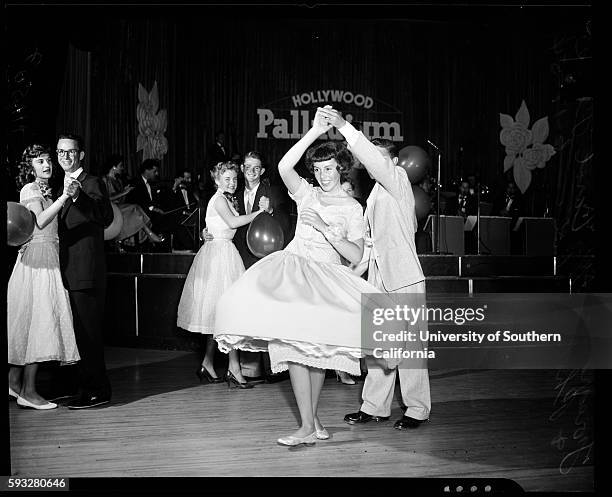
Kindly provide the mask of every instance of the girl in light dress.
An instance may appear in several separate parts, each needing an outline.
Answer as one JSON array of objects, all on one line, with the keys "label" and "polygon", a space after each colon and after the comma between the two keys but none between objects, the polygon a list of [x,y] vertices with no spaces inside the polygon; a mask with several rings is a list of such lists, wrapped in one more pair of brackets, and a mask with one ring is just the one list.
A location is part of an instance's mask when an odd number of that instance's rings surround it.
[{"label": "girl in light dress", "polygon": [[[215,306],[222,293],[244,273],[245,269],[240,256],[232,241],[238,227],[248,224],[258,215],[269,209],[269,201],[262,199],[259,210],[247,215],[239,215],[233,203],[233,195],[237,186],[238,164],[231,162],[217,163],[211,174],[218,188],[208,203],[205,220],[207,229],[214,238],[203,245],[195,256],[184,285],[178,308],[177,319],[177,326],[192,332],[211,336],[216,329],[215,320]],[[216,375],[213,362],[217,342],[210,337],[207,342],[204,356],[201,366],[196,373],[201,381],[205,379],[212,383],[224,381]],[[237,351],[233,350],[229,352],[229,367],[225,378],[228,384],[242,388],[251,388],[254,384],[247,383],[241,372]]]},{"label": "girl in light dress", "polygon": [[59,247],[57,215],[70,195],[74,195],[75,187],[68,184],[59,198],[53,202],[49,182],[53,170],[49,146],[34,144],[26,148],[23,154],[21,168],[35,177],[34,181],[23,186],[20,193],[20,203],[28,208],[35,216],[35,224],[32,236],[20,249],[8,283],[7,296],[7,318],[9,379],[9,396],[15,398],[21,407],[46,410],[56,408],[57,404],[45,400],[36,390],[36,379],[39,363],[49,361],[60,361],[64,364],[73,363],[80,359],[75,340],[72,315],[68,293],[63,286],[59,260]]},{"label": "girl in light dress", "polygon": [[[318,137],[329,130],[330,126],[317,111],[312,128],[288,151],[279,163],[278,169],[291,197],[297,203],[298,217],[295,237],[284,250],[272,253],[255,264],[225,292],[217,304],[215,337],[222,352],[239,349],[257,352],[268,350],[273,372],[280,372],[288,369],[301,420],[301,427],[290,435],[278,439],[278,444],[291,446],[331,438],[316,414],[326,369],[333,369],[355,375],[360,375],[361,339],[361,293],[377,293],[376,288],[354,274],[341,260],[356,264],[362,259],[365,227],[362,206],[341,188],[341,180],[350,169],[353,159],[343,143],[327,142],[307,150]],[[293,169],[305,152],[307,167],[313,172],[319,187],[313,187]],[[241,313],[234,312],[237,301],[241,303]]]}]

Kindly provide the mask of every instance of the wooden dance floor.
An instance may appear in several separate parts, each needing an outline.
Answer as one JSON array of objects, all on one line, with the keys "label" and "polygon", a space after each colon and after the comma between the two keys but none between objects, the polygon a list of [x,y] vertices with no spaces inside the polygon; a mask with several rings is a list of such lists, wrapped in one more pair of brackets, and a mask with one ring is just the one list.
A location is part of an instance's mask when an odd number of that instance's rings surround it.
[{"label": "wooden dance floor", "polygon": [[289,381],[257,385],[251,390],[228,389],[226,384],[199,384],[194,372],[200,360],[197,353],[126,348],[107,348],[107,357],[114,394],[112,403],[104,408],[71,411],[64,406],[49,412],[21,409],[12,401],[9,408],[12,475],[24,477],[140,477],[269,476],[416,477],[467,477],[510,478],[529,491],[589,491],[593,489],[592,378],[588,372],[572,375],[569,371],[521,370],[431,370],[432,420],[416,430],[398,431],[391,427],[401,414],[396,395],[391,421],[351,427],[343,422],[343,415],[359,409],[362,382],[349,387],[328,376],[322,392],[320,418],[333,437],[314,446],[284,447],[276,444],[276,438],[296,430],[298,415]]}]

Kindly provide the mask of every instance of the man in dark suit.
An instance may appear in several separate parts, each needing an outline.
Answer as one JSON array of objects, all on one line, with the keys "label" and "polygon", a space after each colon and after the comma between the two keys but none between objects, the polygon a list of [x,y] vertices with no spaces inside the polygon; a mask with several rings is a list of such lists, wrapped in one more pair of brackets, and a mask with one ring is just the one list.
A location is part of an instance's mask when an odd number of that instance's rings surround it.
[{"label": "man in dark suit", "polygon": [[[146,159],[141,164],[139,170],[139,175],[130,182],[134,188],[128,195],[127,200],[130,203],[134,203],[140,205],[150,218],[153,231],[157,233],[167,234],[172,230],[168,219],[164,216],[165,211],[161,207],[159,191],[156,187],[159,177],[159,161],[156,159]],[[162,235],[162,242],[165,237]]]},{"label": "man in dark suit", "polygon": [[158,181],[159,175],[159,161],[155,159],[146,159],[141,164],[139,170],[139,175],[130,182],[134,188],[130,193],[127,199],[129,203],[135,203],[141,206],[149,216],[152,213],[164,214],[159,205],[159,201],[154,184]]},{"label": "man in dark suit", "polygon": [[477,214],[477,199],[476,195],[472,194],[470,190],[470,183],[466,180],[461,182],[457,196],[450,200],[447,204],[447,215],[457,216],[461,216],[465,217]]},{"label": "man in dark suit", "polygon": [[496,215],[507,217],[511,217],[513,221],[513,225],[522,214],[523,216],[522,204],[520,194],[513,180],[509,180],[506,185],[506,189],[503,195],[498,198],[495,204],[494,213]]},{"label": "man in dark suit", "polygon": [[113,221],[113,212],[104,182],[99,178],[84,172],[82,162],[85,155],[82,139],[75,135],[64,134],[59,137],[57,147],[58,161],[65,173],[64,183],[71,197],[65,204],[58,217],[60,246],[60,263],[64,284],[69,291],[76,341],[81,358],[79,365],[79,397],[67,406],[71,409],[82,409],[101,405],[110,402],[112,392],[110,382],[106,373],[102,327],[104,312],[106,281],[106,270],[104,248],[104,229]]},{"label": "man in dark suit", "polygon": [[196,209],[198,208],[200,199],[199,195],[192,182],[192,172],[185,168],[175,180],[172,189],[170,211],[171,209],[172,231],[174,238],[172,248],[182,250],[190,249],[191,250],[196,249],[196,243],[199,238],[197,231],[198,219]]},{"label": "man in dark suit", "polygon": [[[272,216],[280,223],[285,239],[285,244],[288,243],[287,236],[289,229],[288,209],[286,203],[286,197],[280,189],[271,185],[268,179],[262,179],[265,169],[262,165],[261,155],[254,150],[246,154],[240,169],[244,176],[244,184],[236,190],[235,195],[240,215],[249,214],[260,209],[259,203],[262,198],[268,198]],[[246,238],[249,224],[237,229],[233,240],[240,254],[246,270],[260,259],[248,249]]]},{"label": "man in dark suit", "polygon": [[230,156],[225,144],[225,136],[222,130],[217,130],[215,137],[215,141],[211,145],[208,150],[207,157],[207,162],[209,166],[209,170],[215,165],[219,162],[225,162],[229,160]]}]

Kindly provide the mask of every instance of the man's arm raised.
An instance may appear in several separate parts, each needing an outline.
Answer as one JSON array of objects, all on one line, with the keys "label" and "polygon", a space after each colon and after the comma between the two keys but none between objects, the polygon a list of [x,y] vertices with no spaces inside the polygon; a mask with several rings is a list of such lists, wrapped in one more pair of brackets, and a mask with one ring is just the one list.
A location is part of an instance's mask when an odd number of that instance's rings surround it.
[{"label": "man's arm raised", "polygon": [[334,126],[338,129],[346,139],[350,150],[355,156],[364,166],[375,180],[381,184],[389,192],[393,193],[397,187],[395,179],[394,170],[395,166],[391,159],[384,156],[362,133],[358,131],[348,122],[342,117],[338,111],[328,106],[321,109],[322,115]]}]

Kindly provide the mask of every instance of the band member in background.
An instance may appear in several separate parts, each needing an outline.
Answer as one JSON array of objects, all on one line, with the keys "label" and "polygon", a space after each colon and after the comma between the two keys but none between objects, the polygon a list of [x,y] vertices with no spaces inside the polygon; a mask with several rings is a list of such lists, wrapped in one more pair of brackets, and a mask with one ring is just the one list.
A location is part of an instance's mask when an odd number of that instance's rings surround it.
[{"label": "band member in background", "polygon": [[169,224],[171,225],[173,238],[172,248],[180,250],[197,250],[199,238],[198,227],[198,214],[197,210],[200,200],[199,194],[192,180],[192,174],[190,170],[184,169],[174,181],[170,201],[168,219]]}]

